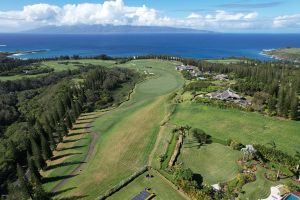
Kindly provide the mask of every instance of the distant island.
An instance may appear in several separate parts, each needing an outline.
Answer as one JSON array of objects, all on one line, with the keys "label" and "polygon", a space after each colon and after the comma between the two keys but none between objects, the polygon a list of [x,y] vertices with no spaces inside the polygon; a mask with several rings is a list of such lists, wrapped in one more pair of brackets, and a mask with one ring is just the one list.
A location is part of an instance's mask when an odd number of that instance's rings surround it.
[{"label": "distant island", "polygon": [[300,62],[300,48],[294,48],[286,47],[288,48],[273,49],[269,50],[265,50],[264,49],[263,54],[268,55],[276,59],[281,60],[285,60],[293,62]]},{"label": "distant island", "polygon": [[42,27],[35,29],[26,31],[25,33],[51,34],[108,34],[135,33],[214,33],[213,31],[201,30],[186,28],[163,27],[157,26],[134,26],[124,25],[120,26],[106,25],[75,25],[73,26],[48,26]]}]

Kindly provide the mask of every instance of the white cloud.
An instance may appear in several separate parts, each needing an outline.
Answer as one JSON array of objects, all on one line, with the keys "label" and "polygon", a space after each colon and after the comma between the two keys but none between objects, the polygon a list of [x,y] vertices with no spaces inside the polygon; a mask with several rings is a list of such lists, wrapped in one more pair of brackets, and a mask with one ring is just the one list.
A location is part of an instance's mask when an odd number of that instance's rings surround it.
[{"label": "white cloud", "polygon": [[258,15],[256,12],[244,13],[230,13],[223,10],[218,10],[212,14],[202,15],[194,13],[190,14],[182,23],[188,24],[187,25],[187,26],[195,28],[201,28],[220,29],[244,29],[254,27],[256,24],[257,26],[256,19]]},{"label": "white cloud", "polygon": [[25,6],[23,10],[15,11],[0,11],[0,31],[5,29],[10,30],[19,30],[27,28],[37,27],[47,25],[59,25],[94,24],[132,25],[159,26],[192,27],[190,28],[219,30],[226,29],[244,29],[255,26],[255,22],[259,13],[254,12],[244,13],[230,13],[223,10],[218,10],[210,14],[196,13],[192,13],[185,18],[172,18],[163,15],[158,11],[144,5],[139,7],[127,6],[124,4],[123,0],[110,0],[100,4],[91,3],[73,4],[68,4],[60,7],[60,6],[45,4],[38,4]]},{"label": "white cloud", "polygon": [[287,15],[275,17],[273,21],[273,26],[276,28],[299,28],[300,26],[300,14],[295,14],[293,15]]}]

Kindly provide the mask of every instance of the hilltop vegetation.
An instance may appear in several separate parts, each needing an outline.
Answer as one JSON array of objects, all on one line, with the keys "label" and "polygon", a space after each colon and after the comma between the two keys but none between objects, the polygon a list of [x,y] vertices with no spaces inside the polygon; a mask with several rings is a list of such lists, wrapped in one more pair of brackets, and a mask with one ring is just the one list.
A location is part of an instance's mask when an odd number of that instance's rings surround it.
[{"label": "hilltop vegetation", "polygon": [[264,53],[273,57],[277,59],[289,61],[294,62],[300,62],[300,48],[281,48],[279,49],[264,51]]},{"label": "hilltop vegetation", "polygon": [[[24,61],[5,59],[1,65],[0,98],[1,139],[0,144],[0,178],[5,181],[1,182],[1,193],[8,194],[13,198],[47,199],[51,198],[114,199],[132,198],[146,188],[157,195],[156,199],[184,199],[188,198],[212,200],[242,198],[264,198],[268,195],[270,186],[274,183],[291,184],[299,173],[297,156],[299,140],[298,131],[300,127],[299,116],[300,70],[291,63],[279,62],[263,62],[247,59],[198,60],[160,56],[141,56],[137,58],[122,58],[116,59],[105,56],[85,59],[76,56],[57,58],[53,60],[32,60]],[[213,98],[215,91],[234,91],[250,103],[240,104],[233,100]],[[179,72],[174,68],[182,63],[192,65],[197,75],[189,71]],[[247,154],[240,152],[251,144],[257,151]],[[221,190],[216,192],[210,185],[218,183]],[[36,72],[36,74],[24,74],[24,70]],[[257,184],[261,186],[258,193],[255,189]],[[6,82],[4,77],[11,77]]]}]

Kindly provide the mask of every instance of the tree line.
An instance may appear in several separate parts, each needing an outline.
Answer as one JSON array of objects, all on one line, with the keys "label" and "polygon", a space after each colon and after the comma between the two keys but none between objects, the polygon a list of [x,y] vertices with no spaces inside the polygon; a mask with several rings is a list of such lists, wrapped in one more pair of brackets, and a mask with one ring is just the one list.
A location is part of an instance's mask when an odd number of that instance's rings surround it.
[{"label": "tree line", "polygon": [[[70,75],[47,82],[45,79],[27,79],[32,83],[21,87],[9,87],[9,85],[23,85],[18,81],[8,83],[1,83],[3,96],[9,94],[7,97],[0,101],[0,105],[11,105],[13,110],[8,112],[16,112],[16,117],[9,119],[4,117],[6,121],[1,123],[4,131],[1,137],[0,148],[1,153],[0,164],[1,194],[9,194],[13,196],[19,195],[20,198],[46,199],[45,194],[42,189],[41,184],[45,181],[41,176],[39,172],[42,170],[47,170],[46,161],[52,158],[52,152],[68,133],[68,129],[72,128],[73,124],[81,113],[85,111],[108,106],[113,100],[112,91],[118,88],[121,84],[131,80],[137,74],[131,70],[122,68],[115,68],[109,69],[102,67],[96,67],[87,71],[72,72],[64,72]],[[73,83],[70,78],[80,73],[84,81],[81,83]],[[33,95],[28,99],[22,100],[21,96],[27,96]],[[40,82],[39,89],[35,89],[35,84],[37,88]],[[43,103],[37,102],[43,100]]]}]

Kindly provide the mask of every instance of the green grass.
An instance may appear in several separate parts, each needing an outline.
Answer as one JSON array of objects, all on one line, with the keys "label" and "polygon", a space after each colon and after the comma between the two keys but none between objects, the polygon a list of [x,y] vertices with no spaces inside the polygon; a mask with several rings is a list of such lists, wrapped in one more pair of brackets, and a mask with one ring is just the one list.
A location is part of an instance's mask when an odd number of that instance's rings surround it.
[{"label": "green grass", "polygon": [[247,184],[242,188],[243,192],[239,197],[243,200],[252,199],[262,199],[267,198],[270,194],[270,187],[275,186],[282,184],[284,184],[288,182],[288,180],[285,180],[273,182],[268,180],[264,177],[264,174],[266,171],[267,170],[261,167],[259,167],[257,168],[256,177],[256,181],[252,182]]},{"label": "green grass", "polygon": [[205,61],[208,61],[206,62],[215,63],[228,64],[232,64],[239,63],[245,61],[244,59],[210,59]]},{"label": "green grass", "polygon": [[174,135],[172,135],[169,143],[165,154],[166,156],[166,158],[162,164],[162,169],[164,169],[168,167],[168,164],[174,151],[176,144],[177,141],[176,138],[177,137],[175,133],[171,133]]},{"label": "green grass", "polygon": [[[136,171],[147,164],[149,156],[156,140],[156,137],[159,131],[161,122],[165,116],[166,101],[168,94],[179,88],[184,84],[180,74],[173,69],[175,65],[171,62],[154,60],[135,60],[119,66],[135,69],[141,71],[147,70],[153,72],[155,76],[137,85],[134,92],[131,97],[130,101],[125,102],[119,107],[105,114],[97,119],[93,125],[93,130],[100,134],[91,160],[86,165],[80,174],[69,180],[61,189],[66,191],[58,195],[60,197],[67,197],[87,195],[86,199],[93,199],[102,194],[120,182],[128,177]],[[68,188],[74,188],[69,191]],[[80,187],[77,186],[80,182]]]},{"label": "green grass", "polygon": [[[58,72],[62,71],[78,69],[78,67],[75,63],[83,64],[86,65],[90,64],[95,65],[99,65],[107,67],[113,66],[115,65],[115,61],[111,60],[105,60],[87,59],[80,59],[82,60],[78,60],[58,61],[46,61],[41,63],[41,68],[50,68],[54,69],[54,72]],[[25,74],[21,74],[10,76],[0,76],[0,81],[5,81],[12,80],[10,81],[26,78],[34,78],[44,76],[50,73],[44,73],[32,75],[30,75],[23,73]],[[62,64],[64,63],[69,63],[67,64]]]},{"label": "green grass", "polygon": [[[153,199],[160,200],[165,200],[169,199],[176,200],[180,200],[184,199],[174,188],[170,186],[168,182],[160,176],[159,175],[158,173],[154,171],[150,171],[145,173],[141,175],[128,185],[107,199],[112,200],[120,200],[131,199],[142,191],[146,188],[151,188],[151,192],[154,192],[157,196]],[[154,176],[154,177],[150,179],[145,177],[148,173]]]},{"label": "green grass", "polygon": [[241,155],[241,153],[219,143],[214,143],[205,145],[198,148],[198,143],[196,142],[190,136],[184,140],[185,142],[181,150],[181,153],[179,157],[179,162],[183,162],[186,168],[191,168],[193,172],[202,175],[205,183],[209,184],[213,184],[220,183],[231,180],[231,179],[235,178],[238,173],[239,168],[237,162]]},{"label": "green grass", "polygon": [[255,144],[253,143],[266,144],[273,140],[276,142],[277,148],[293,156],[299,147],[300,139],[299,134],[300,126],[300,122],[298,121],[281,120],[255,113],[245,112],[233,109],[222,109],[195,103],[183,103],[178,105],[176,111],[171,120],[174,124],[180,125],[187,124],[195,128],[201,128],[208,134],[220,140],[226,140],[230,138],[246,144]]},{"label": "green grass", "polygon": [[[106,66],[107,67],[115,64],[115,61],[111,60],[105,60],[87,59],[83,59],[79,60],[75,60],[59,61],[48,61],[42,62],[41,66],[54,69],[55,72],[78,69],[77,63],[80,64],[89,65],[87,64],[96,65]],[[67,64],[62,64],[65,63]]]},{"label": "green grass", "polygon": [[279,48],[281,49],[277,49],[270,51],[266,51],[263,53],[269,54],[267,55],[275,56],[281,59],[293,61],[297,60],[299,63],[300,57],[300,48]]},{"label": "green grass", "polygon": [[0,76],[0,81],[12,81],[24,78],[34,78],[39,77],[45,75],[47,75],[47,73],[42,73],[44,74],[37,74],[33,75],[21,74],[10,76]]},{"label": "green grass", "polygon": [[47,162],[47,166],[52,168],[42,172],[42,176],[46,177],[46,183],[43,185],[45,189],[49,191],[59,183],[63,178],[58,177],[70,174],[84,158],[88,150],[88,147],[91,140],[91,136],[86,132],[85,128],[92,120],[87,118],[97,117],[99,115],[104,114],[101,112],[93,112],[85,116],[81,115],[74,125],[74,130],[69,130],[69,135],[64,137],[64,143],[60,143],[57,147],[58,151],[54,151],[54,159]]}]

